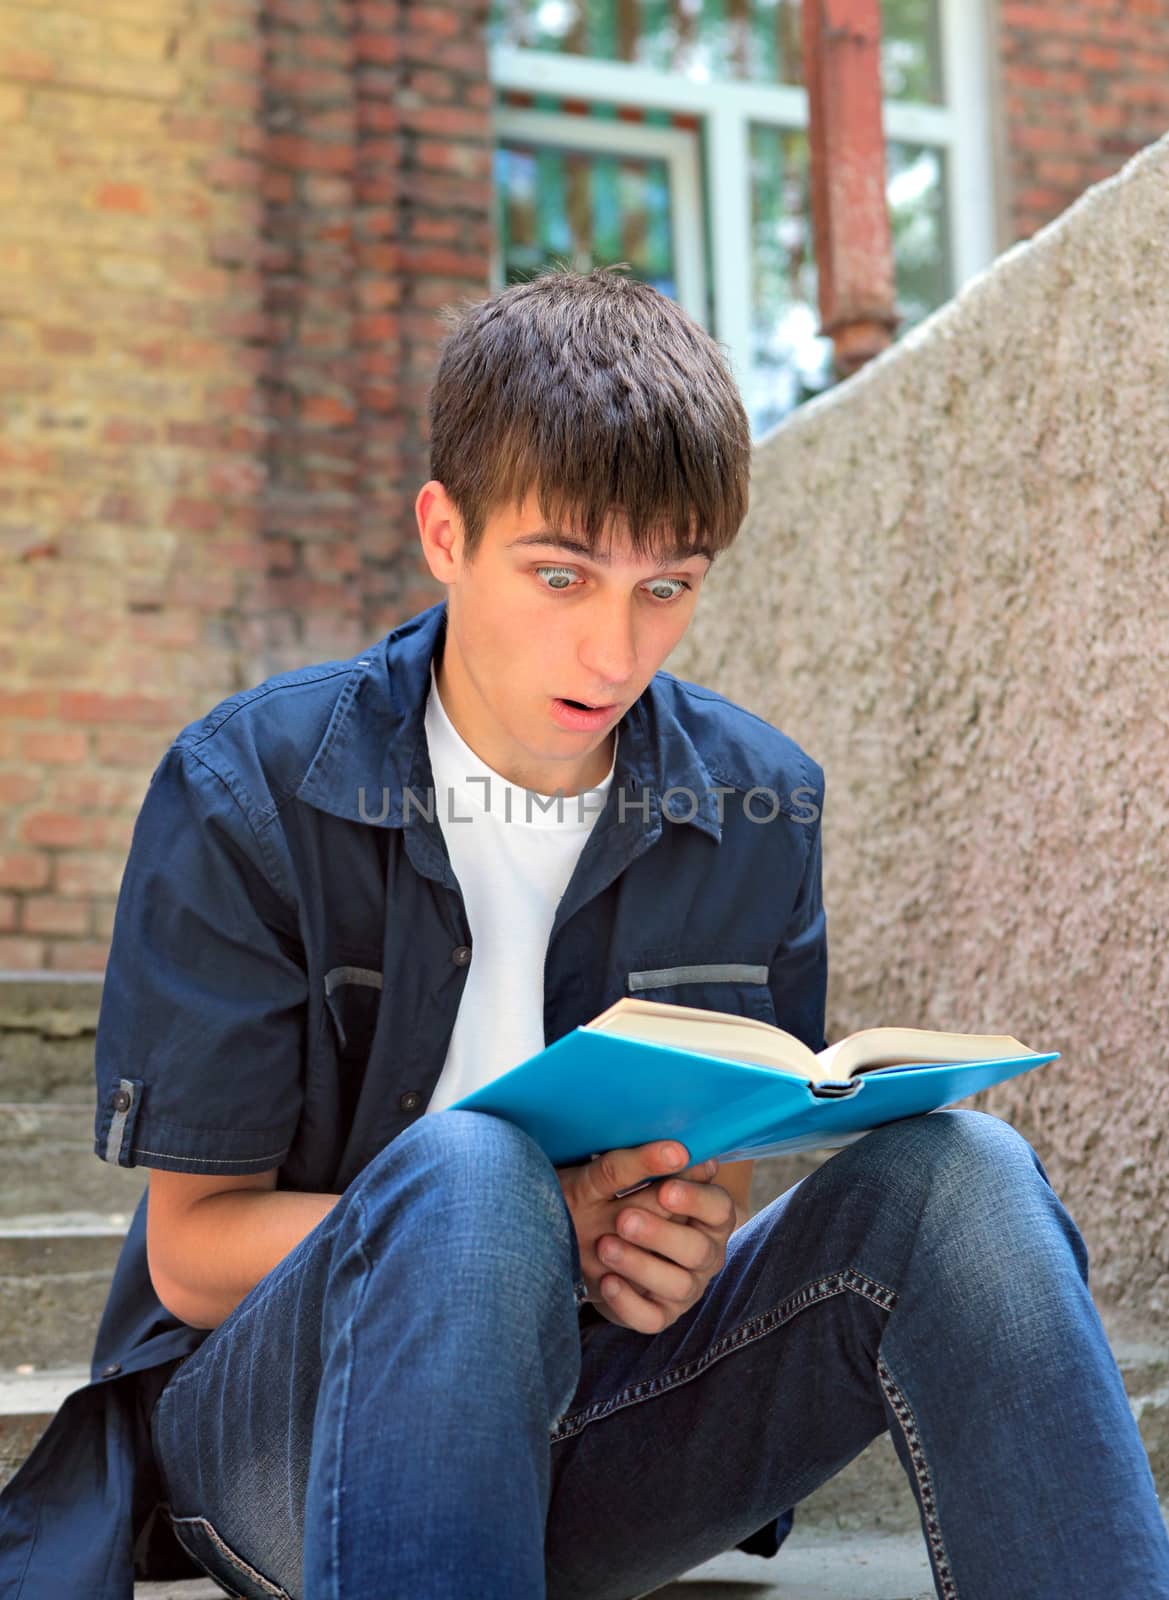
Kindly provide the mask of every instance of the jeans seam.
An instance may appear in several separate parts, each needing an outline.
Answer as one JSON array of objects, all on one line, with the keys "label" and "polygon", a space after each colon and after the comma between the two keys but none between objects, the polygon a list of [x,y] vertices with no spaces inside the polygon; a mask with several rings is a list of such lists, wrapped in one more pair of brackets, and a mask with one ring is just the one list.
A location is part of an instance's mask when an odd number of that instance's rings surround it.
[{"label": "jeans seam", "polygon": [[597,1401],[580,1411],[562,1416],[550,1432],[550,1443],[559,1443],[579,1432],[587,1425],[628,1406],[653,1398],[698,1376],[716,1361],[780,1327],[809,1306],[846,1290],[858,1293],[883,1309],[892,1310],[897,1300],[897,1292],[851,1267],[808,1282],[775,1309],[760,1314],[725,1335],[701,1356],[663,1373],[653,1379],[631,1386],[604,1400]]},{"label": "jeans seam", "polygon": [[[338,1473],[345,1459],[344,1446],[353,1361],[353,1325],[359,1313],[369,1282],[371,1263],[365,1251],[363,1242],[369,1231],[368,1215],[360,1192],[354,1191],[353,1202],[361,1219],[356,1240],[356,1249],[362,1263],[361,1285],[356,1305],[343,1320],[344,1339],[349,1342],[349,1358],[344,1364],[342,1390],[337,1409],[336,1438],[336,1460]],[[337,1514],[337,1491],[331,1490],[329,1496],[329,1547],[334,1576],[339,1581],[340,1568],[339,1521]]]},{"label": "jeans seam", "polygon": [[902,1429],[916,1478],[927,1537],[937,1576],[940,1600],[959,1600],[958,1592],[949,1563],[941,1531],[932,1479],[914,1413],[903,1392],[894,1379],[882,1355],[878,1354],[877,1373],[888,1402]]},{"label": "jeans seam", "polygon": [[[172,1526],[177,1540],[187,1552],[204,1570],[208,1570],[197,1554],[185,1544],[179,1532],[179,1524],[193,1524],[203,1528],[227,1561],[237,1568],[276,1600],[293,1600],[286,1590],[270,1581],[231,1549],[208,1519],[202,1516],[178,1517],[165,1503],[163,1508]],[[216,1574],[208,1573],[215,1579]]]}]

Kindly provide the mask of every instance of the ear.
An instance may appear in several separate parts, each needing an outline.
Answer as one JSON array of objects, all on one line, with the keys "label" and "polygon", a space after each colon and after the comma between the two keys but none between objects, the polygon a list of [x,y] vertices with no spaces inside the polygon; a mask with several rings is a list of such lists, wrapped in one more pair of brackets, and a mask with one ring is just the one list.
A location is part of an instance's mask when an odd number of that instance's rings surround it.
[{"label": "ear", "polygon": [[441,583],[448,584],[456,579],[462,564],[463,526],[457,511],[439,480],[429,480],[420,490],[416,498],[415,509],[423,552],[432,575]]}]

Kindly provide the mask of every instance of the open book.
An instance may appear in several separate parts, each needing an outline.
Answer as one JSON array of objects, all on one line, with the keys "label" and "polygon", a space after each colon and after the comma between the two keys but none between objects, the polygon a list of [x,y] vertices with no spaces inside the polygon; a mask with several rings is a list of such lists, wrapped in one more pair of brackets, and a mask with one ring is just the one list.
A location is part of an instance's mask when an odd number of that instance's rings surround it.
[{"label": "open book", "polygon": [[594,1019],[450,1106],[496,1114],[526,1129],[555,1166],[581,1164],[597,1153],[673,1137],[685,1146],[692,1166],[712,1157],[727,1162],[800,1149],[840,1147],[886,1123],[946,1107],[996,1083],[1058,1059],[1058,1052],[1039,1054],[1009,1035],[955,1033],[877,1026],[850,1035],[817,1054],[792,1035],[760,1019],[625,996]]},{"label": "open book", "polygon": [[678,1005],[625,997],[587,1024],[586,1028],[723,1058],[758,1064],[794,1074],[813,1083],[843,1082],[859,1074],[884,1068],[931,1063],[956,1063],[1032,1055],[1028,1048],[1010,1035],[956,1033],[900,1027],[872,1027],[849,1035],[816,1054],[795,1036],[759,1019]]}]

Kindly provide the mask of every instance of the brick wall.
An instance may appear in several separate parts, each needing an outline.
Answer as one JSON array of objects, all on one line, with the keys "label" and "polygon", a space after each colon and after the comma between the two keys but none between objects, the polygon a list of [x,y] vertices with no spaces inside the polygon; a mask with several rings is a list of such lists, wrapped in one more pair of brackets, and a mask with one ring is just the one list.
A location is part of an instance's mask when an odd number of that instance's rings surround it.
[{"label": "brick wall", "polygon": [[1169,127],[1169,0],[1004,0],[999,0],[999,31],[1011,236],[1024,239],[1055,217],[1092,184],[1113,175],[1137,151],[1161,137]]},{"label": "brick wall", "polygon": [[287,666],[354,652],[439,595],[418,552],[412,501],[427,472],[424,401],[440,337],[439,304],[487,292],[491,210],[489,100],[479,0],[439,6],[307,0],[0,0],[0,839],[0,968],[98,970],[104,965],[117,889],[135,815],[152,770],[176,731],[223,696]]}]

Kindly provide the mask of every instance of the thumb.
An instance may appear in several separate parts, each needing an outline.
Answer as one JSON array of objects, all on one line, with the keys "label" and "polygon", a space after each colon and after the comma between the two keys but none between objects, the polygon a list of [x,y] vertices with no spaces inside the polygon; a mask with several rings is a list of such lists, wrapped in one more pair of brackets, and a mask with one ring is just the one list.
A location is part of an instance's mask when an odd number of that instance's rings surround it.
[{"label": "thumb", "polygon": [[578,1170],[591,1198],[610,1199],[619,1191],[663,1175],[684,1170],[690,1158],[685,1147],[673,1140],[651,1142],[642,1146],[618,1149],[594,1155],[588,1164]]}]

